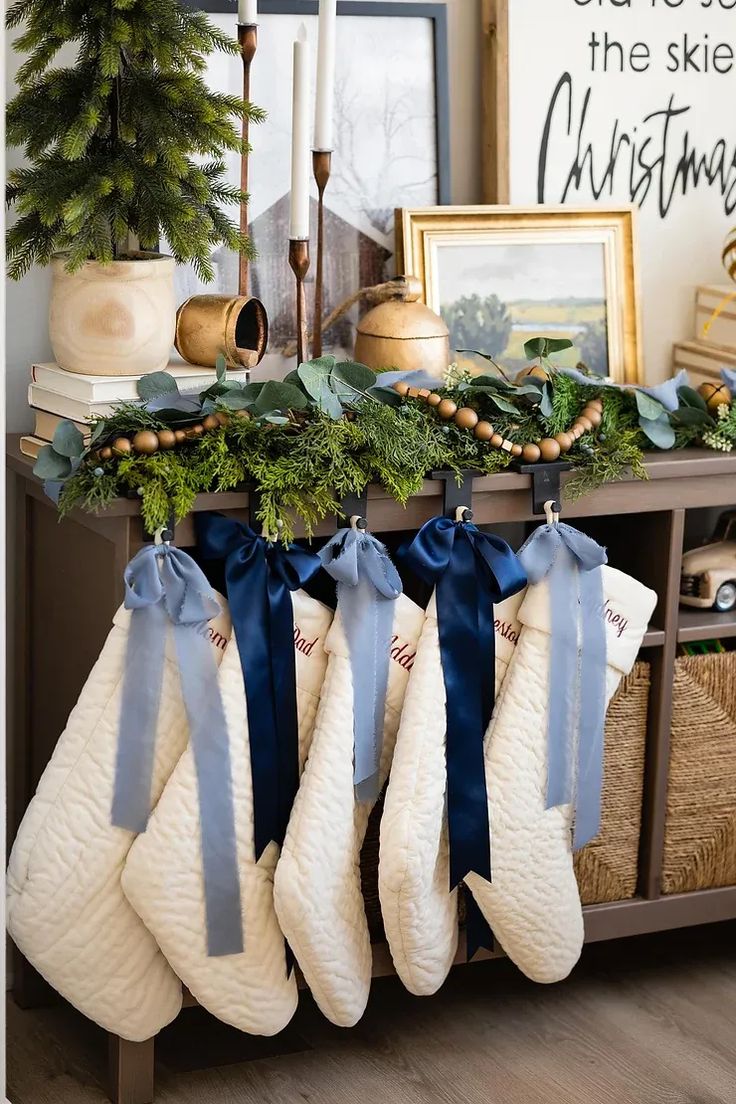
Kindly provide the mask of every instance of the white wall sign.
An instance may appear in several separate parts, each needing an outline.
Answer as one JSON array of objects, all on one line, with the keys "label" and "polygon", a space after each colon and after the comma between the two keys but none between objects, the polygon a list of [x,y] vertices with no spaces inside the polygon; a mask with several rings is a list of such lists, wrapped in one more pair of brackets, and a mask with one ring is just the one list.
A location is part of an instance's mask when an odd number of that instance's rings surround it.
[{"label": "white wall sign", "polygon": [[694,285],[728,282],[719,259],[725,233],[736,221],[736,0],[510,0],[510,193],[512,204],[545,203],[579,205],[631,202],[640,205],[641,298],[644,330],[644,364],[647,378],[660,379],[671,375],[672,341],[694,337]]}]

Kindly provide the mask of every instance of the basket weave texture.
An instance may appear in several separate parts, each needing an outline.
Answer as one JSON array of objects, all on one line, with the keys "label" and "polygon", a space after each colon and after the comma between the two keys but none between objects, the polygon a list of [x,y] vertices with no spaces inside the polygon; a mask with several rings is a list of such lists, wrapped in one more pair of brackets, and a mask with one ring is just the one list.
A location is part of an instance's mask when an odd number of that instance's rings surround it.
[{"label": "basket weave texture", "polygon": [[736,652],[682,657],[676,660],[662,885],[665,895],[736,884]]},{"label": "basket weave texture", "polygon": [[[600,835],[576,856],[575,865],[583,904],[627,899],[634,896],[636,889],[650,674],[649,664],[638,662],[631,673],[625,677],[609,708],[606,724],[606,741],[602,828]],[[381,800],[373,810],[361,856],[361,879],[369,928],[373,941],[382,940],[383,932],[377,881]],[[465,919],[462,893],[459,898],[460,920]]]},{"label": "basket weave texture", "polygon": [[582,904],[592,904],[629,899],[636,895],[648,705],[650,685],[650,664],[638,661],[629,675],[625,676],[608,710],[605,737],[605,767],[601,833],[575,856],[575,868]]}]

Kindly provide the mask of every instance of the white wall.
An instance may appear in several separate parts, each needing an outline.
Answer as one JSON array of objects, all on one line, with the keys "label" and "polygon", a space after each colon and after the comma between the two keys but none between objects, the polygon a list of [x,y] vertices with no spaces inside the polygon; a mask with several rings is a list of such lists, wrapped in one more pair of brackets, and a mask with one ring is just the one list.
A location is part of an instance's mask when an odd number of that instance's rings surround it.
[{"label": "white wall", "polygon": [[[452,121],[453,203],[477,203],[480,198],[480,0],[448,0]],[[35,269],[19,283],[7,282],[6,378],[8,431],[28,431],[32,422],[26,399],[29,367],[34,361],[52,359],[47,334],[47,318],[50,277],[48,270]],[[12,51],[10,39],[6,36],[6,95],[9,100],[15,92],[15,75],[23,59]],[[23,161],[19,149],[8,152],[8,168],[16,166]]]}]

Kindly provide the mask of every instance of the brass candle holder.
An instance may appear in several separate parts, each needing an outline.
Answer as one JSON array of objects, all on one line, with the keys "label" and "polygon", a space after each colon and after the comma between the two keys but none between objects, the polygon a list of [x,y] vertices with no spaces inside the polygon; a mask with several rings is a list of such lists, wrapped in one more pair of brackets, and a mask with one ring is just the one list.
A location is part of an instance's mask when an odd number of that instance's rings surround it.
[{"label": "brass candle holder", "polygon": [[310,266],[309,239],[291,239],[289,249],[289,263],[296,279],[297,331],[297,355],[299,364],[306,362],[308,358],[308,332],[305,282]]},{"label": "brass candle holder", "polygon": [[332,154],[332,150],[313,150],[313,170],[318,190],[317,266],[316,270],[314,320],[313,335],[313,355],[316,359],[322,355],[322,328],[324,285],[324,194],[330,178]]},{"label": "brass candle holder", "polygon": [[[250,86],[251,66],[257,50],[258,40],[258,26],[254,24],[238,24],[238,38],[243,64],[243,99],[247,104],[250,100]],[[249,175],[249,120],[245,114],[242,121],[243,151],[241,157],[241,173],[240,188],[243,193],[248,193]],[[240,296],[249,296],[249,258],[241,251],[239,259],[239,281],[238,288]],[[242,202],[240,209],[240,230],[243,237],[248,235],[248,203]]]}]

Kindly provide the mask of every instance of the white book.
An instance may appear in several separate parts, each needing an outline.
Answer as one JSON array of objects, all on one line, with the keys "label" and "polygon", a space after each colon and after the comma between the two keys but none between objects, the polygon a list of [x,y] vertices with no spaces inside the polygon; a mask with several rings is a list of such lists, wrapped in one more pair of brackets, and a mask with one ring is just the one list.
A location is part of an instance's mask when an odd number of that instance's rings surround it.
[{"label": "white book", "polygon": [[110,416],[115,408],[115,402],[87,402],[48,390],[32,383],[28,389],[28,401],[30,406],[36,409],[46,411],[64,418],[79,422],[83,422],[91,418],[105,418]]},{"label": "white book", "polygon": [[[49,391],[88,403],[120,401],[138,401],[137,386],[140,376],[95,376],[68,372],[53,363],[33,364],[31,371],[31,382]],[[169,364],[165,370],[176,379],[182,391],[192,391],[203,390],[216,381],[215,369],[175,362]],[[247,382],[248,374],[245,369],[230,369],[227,378],[234,382]]]}]

